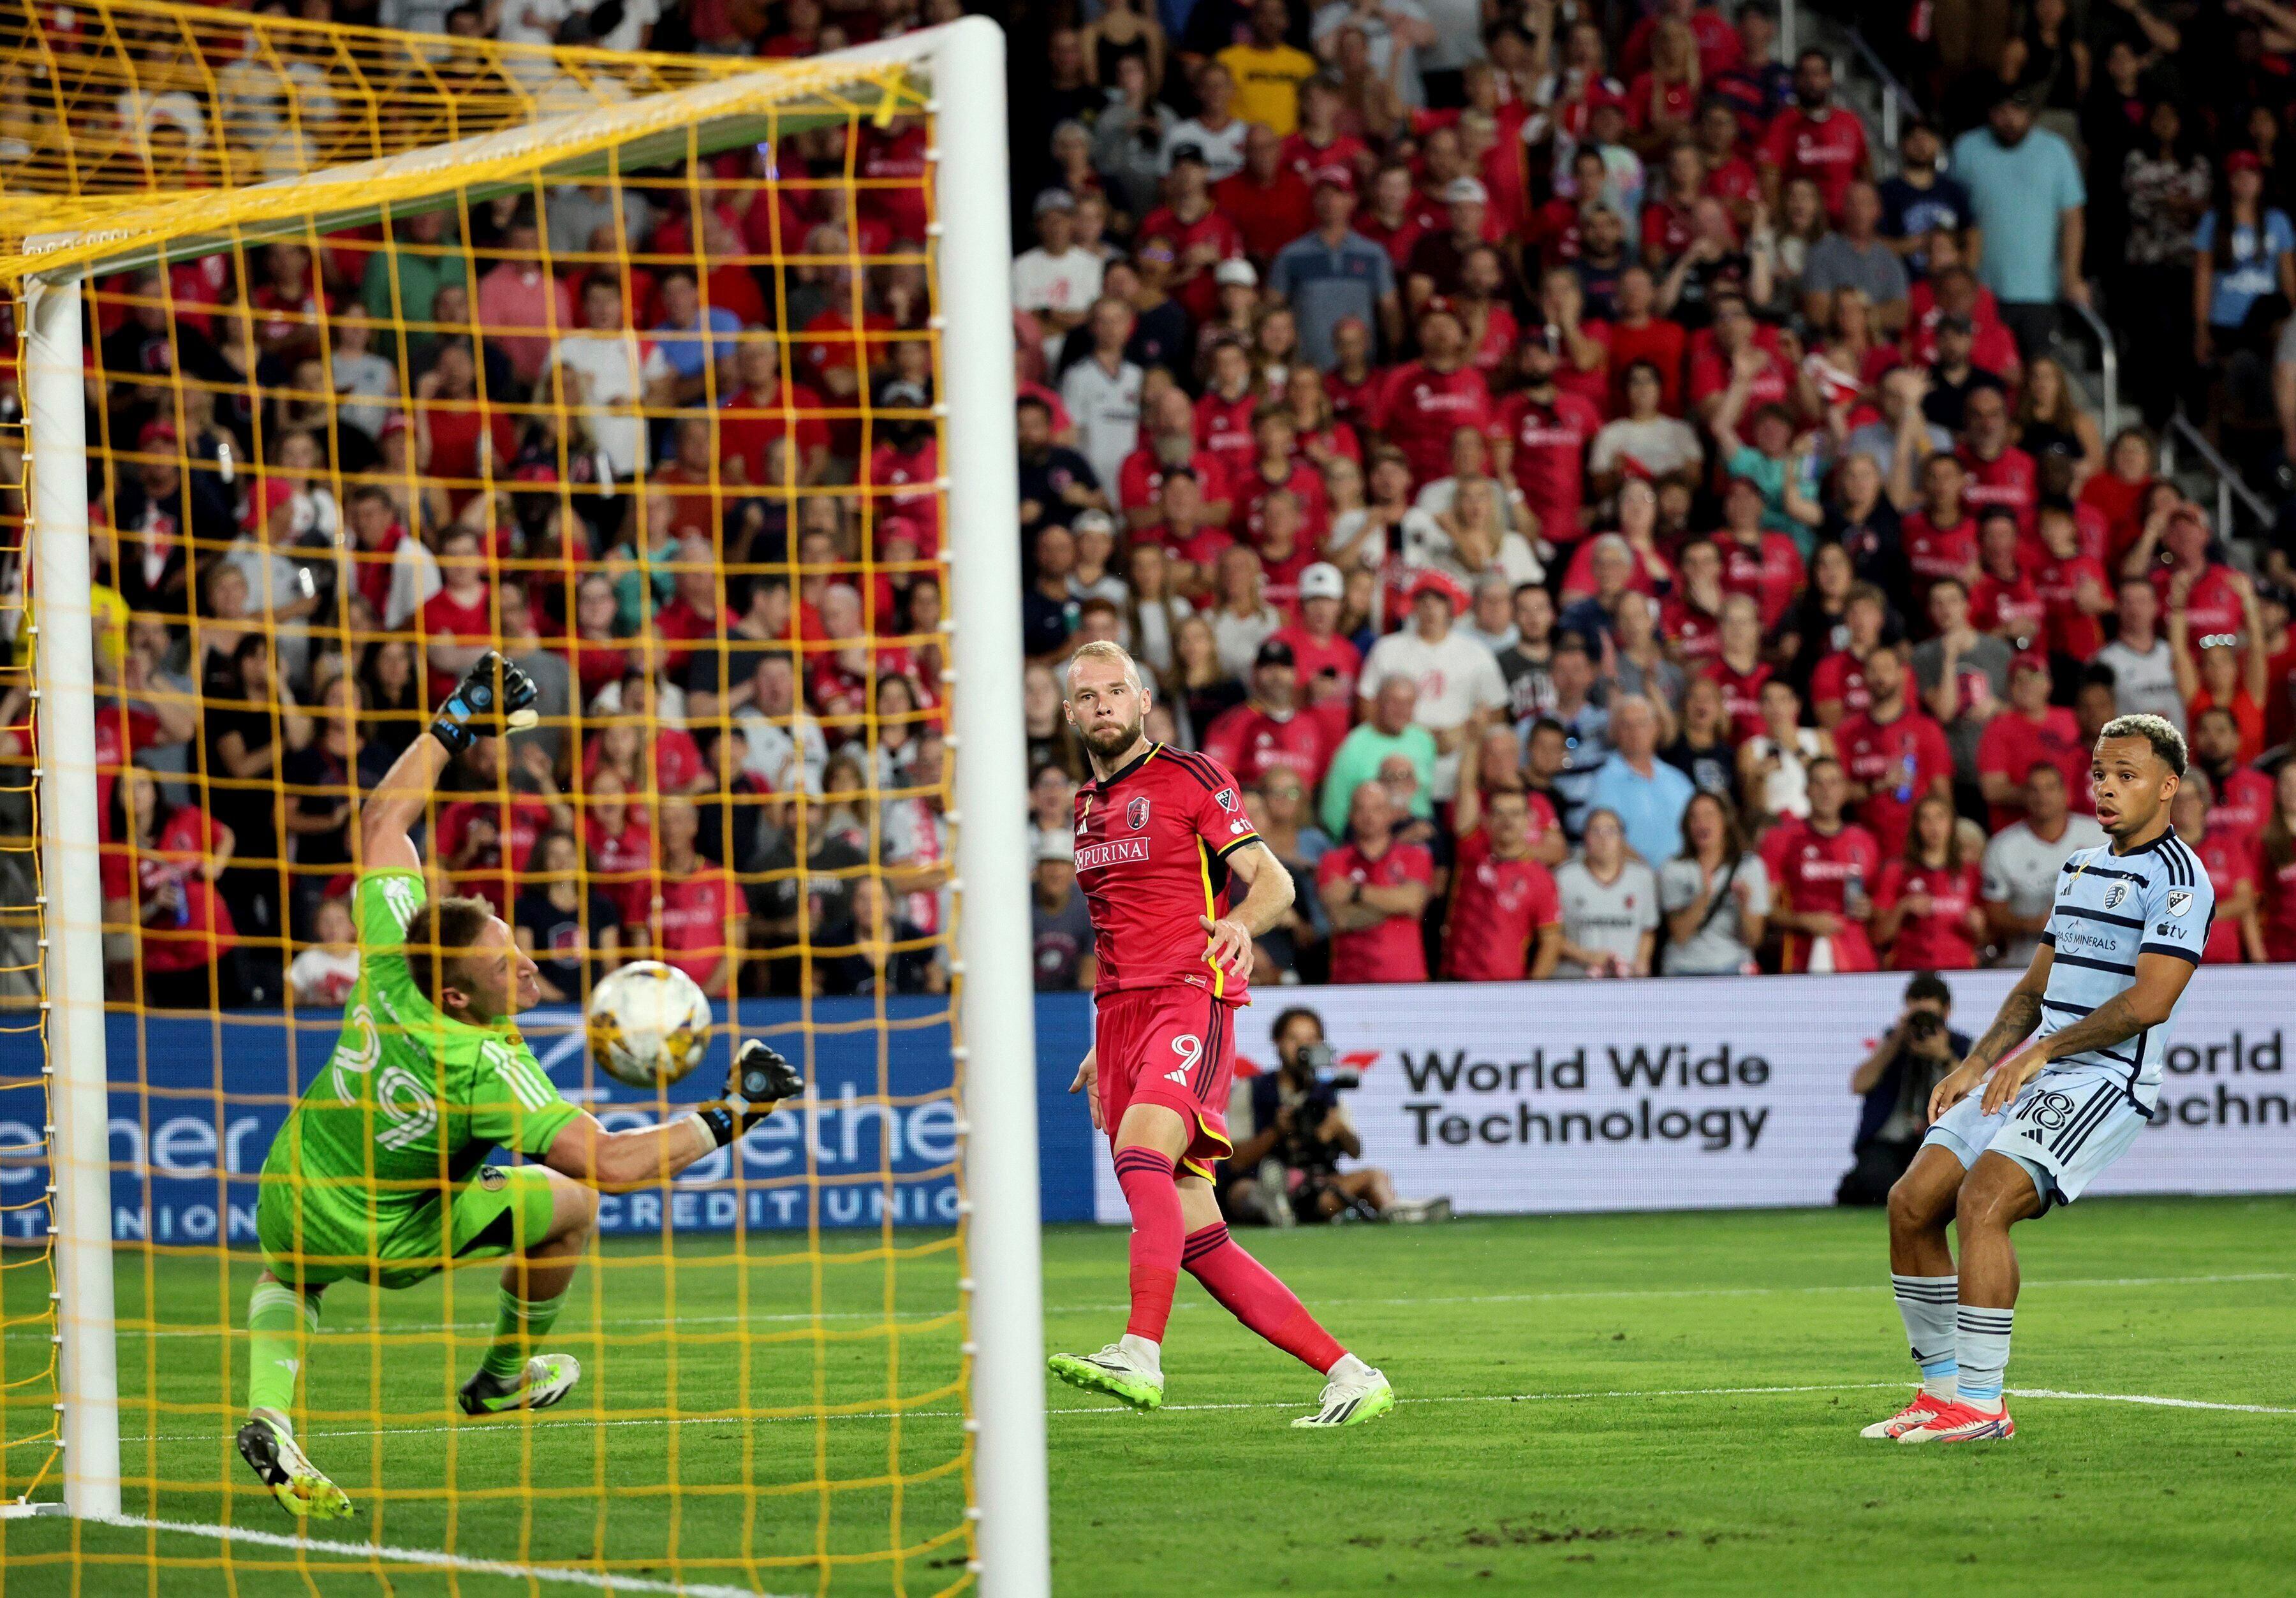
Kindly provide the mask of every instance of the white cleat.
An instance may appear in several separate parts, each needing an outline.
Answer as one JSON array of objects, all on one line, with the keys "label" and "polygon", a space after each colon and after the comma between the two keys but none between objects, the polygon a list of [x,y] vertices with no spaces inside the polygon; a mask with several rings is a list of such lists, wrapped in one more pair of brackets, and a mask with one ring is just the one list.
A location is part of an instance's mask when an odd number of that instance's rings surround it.
[{"label": "white cleat", "polygon": [[1333,1428],[1363,1424],[1391,1410],[1397,1401],[1391,1386],[1380,1370],[1366,1367],[1365,1375],[1350,1380],[1332,1380],[1322,1391],[1316,1414],[1293,1419],[1292,1425],[1296,1428]]},{"label": "white cleat", "polygon": [[1859,1434],[1864,1438],[1883,1440],[1898,1438],[1907,1432],[1925,1427],[1946,1408],[1950,1401],[1939,1399],[1918,1389],[1912,1400],[1893,1416],[1864,1428]]}]

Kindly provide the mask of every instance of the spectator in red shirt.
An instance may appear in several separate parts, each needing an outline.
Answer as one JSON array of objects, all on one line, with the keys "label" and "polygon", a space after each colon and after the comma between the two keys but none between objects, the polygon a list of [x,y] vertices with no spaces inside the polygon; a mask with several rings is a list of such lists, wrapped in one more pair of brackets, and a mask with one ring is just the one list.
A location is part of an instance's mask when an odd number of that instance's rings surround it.
[{"label": "spectator in red shirt", "polygon": [[1561,358],[1556,337],[1541,329],[1519,345],[1516,359],[1521,386],[1499,401],[1496,426],[1496,470],[1535,520],[1524,532],[1563,550],[1578,541],[1583,534],[1587,452],[1602,422],[1600,410],[1584,397],[1562,390],[1556,381]]},{"label": "spectator in red shirt", "polygon": [[135,930],[142,976],[141,1001],[149,1007],[209,1012],[239,997],[226,960],[239,942],[230,910],[214,884],[230,864],[236,843],[231,830],[194,805],[170,806],[152,773],[139,766],[128,769],[113,788],[99,866],[107,931]]},{"label": "spectator in red shirt", "polygon": [[1331,978],[1334,983],[1424,982],[1428,979],[1420,919],[1431,895],[1434,866],[1424,847],[1395,840],[1396,811],[1384,785],[1374,778],[1357,784],[1349,805],[1349,840],[1325,854],[1317,866],[1318,892],[1333,930]]},{"label": "spectator in red shirt", "polygon": [[1788,973],[1825,969],[1841,971],[1869,971],[1879,965],[1865,924],[1873,914],[1872,888],[1881,872],[1881,849],[1870,832],[1842,815],[1850,788],[1841,761],[1824,755],[1807,763],[1808,817],[1784,819],[1765,836],[1761,852],[1772,881],[1771,925],[1781,932],[1780,970]]},{"label": "spectator in red shirt", "polygon": [[1159,495],[1160,522],[1137,533],[1136,538],[1158,544],[1168,552],[1169,581],[1174,591],[1193,601],[1205,602],[1212,595],[1215,569],[1220,553],[1234,542],[1224,529],[1207,521],[1200,488],[1192,471],[1176,467],[1166,472]]},{"label": "spectator in red shirt", "polygon": [[2267,955],[2273,962],[2296,962],[2296,759],[2280,767],[2267,820],[2258,839],[2258,858]]},{"label": "spectator in red shirt", "polygon": [[1981,872],[1978,862],[1966,857],[1950,799],[1932,793],[1917,802],[1902,855],[1884,863],[1875,894],[1874,937],[1889,949],[1889,970],[1972,970],[1988,933],[1981,896]]},{"label": "spectator in red shirt", "polygon": [[1857,818],[1887,854],[1903,847],[1914,805],[1931,793],[1950,799],[1954,759],[1942,728],[1908,699],[1909,671],[1903,645],[1884,643],[1866,658],[1866,678],[1871,702],[1866,714],[1848,717],[1835,730],[1835,743],[1849,782],[1849,800],[1857,807]]},{"label": "spectator in red shirt", "polygon": [[1865,661],[1882,637],[1888,616],[1888,601],[1880,589],[1869,583],[1854,584],[1846,597],[1843,619],[1848,637],[1845,647],[1822,656],[1812,674],[1809,692],[1817,725],[1830,732],[1849,716],[1862,713],[1871,702],[1864,675]]},{"label": "spectator in red shirt", "polygon": [[1462,425],[1488,430],[1491,420],[1490,398],[1483,375],[1467,362],[1464,332],[1456,315],[1446,307],[1426,311],[1418,323],[1422,357],[1395,369],[1381,395],[1379,425],[1385,442],[1401,451],[1421,485],[1447,475],[1453,436]]},{"label": "spectator in red shirt", "polygon": [[1282,768],[1296,773],[1310,790],[1319,786],[1332,751],[1322,719],[1300,710],[1296,656],[1289,644],[1271,635],[1257,651],[1250,679],[1251,697],[1215,718],[1202,736],[1201,752],[1233,773],[1245,787],[1257,786],[1270,769]]},{"label": "spectator in red shirt", "polygon": [[1745,594],[1730,594],[1723,602],[1720,616],[1720,648],[1702,671],[1722,689],[1724,706],[1731,720],[1731,742],[1734,746],[1760,734],[1765,727],[1759,695],[1773,669],[1762,658],[1761,643],[1763,630],[1756,600]]},{"label": "spectator in red shirt", "polygon": [[1923,463],[1922,506],[1905,518],[1902,526],[1902,547],[1913,585],[1907,596],[1913,616],[1927,619],[1929,587],[1941,578],[1955,578],[1966,588],[1973,587],[1979,573],[1977,528],[1964,498],[1966,471],[1958,458],[1940,451],[1929,455]]},{"label": "spectator in red shirt", "polygon": [[1808,177],[1817,185],[1830,217],[1840,218],[1849,187],[1856,180],[1871,177],[1872,162],[1865,128],[1856,111],[1833,102],[1834,82],[1831,58],[1823,49],[1805,48],[1797,58],[1793,76],[1795,102],[1774,119],[1757,152],[1766,202],[1774,214],[1779,212],[1782,185],[1796,177]]},{"label": "spectator in red shirt", "polygon": [[1257,452],[1253,433],[1253,417],[1260,403],[1260,393],[1253,379],[1250,352],[1239,342],[1226,338],[1210,348],[1210,381],[1195,406],[1195,435],[1198,447],[1216,459],[1231,483],[1241,483],[1251,471]]},{"label": "spectator in red shirt", "polygon": [[1700,537],[1683,545],[1678,559],[1679,582],[1676,592],[1664,602],[1660,627],[1686,667],[1714,658],[1720,649],[1720,615],[1726,595],[1722,580],[1723,561],[1720,551],[1713,539]]},{"label": "spectator in red shirt", "polygon": [[1297,592],[1298,619],[1275,633],[1270,642],[1280,642],[1292,651],[1294,665],[1296,691],[1303,709],[1324,724],[1326,751],[1335,750],[1349,729],[1361,656],[1354,643],[1338,632],[1345,591],[1344,578],[1337,567],[1320,561],[1307,567],[1300,575]]},{"label": "spectator in red shirt", "polygon": [[2044,504],[2038,512],[2037,526],[2046,556],[2033,575],[2033,587],[2043,609],[2045,638],[2050,654],[2062,661],[2087,662],[2106,641],[2102,619],[2114,613],[2113,587],[2099,558],[2081,552],[2079,530],[2072,510],[2063,504]]},{"label": "spectator in red shirt", "polygon": [[1766,529],[1761,521],[1766,500],[1760,487],[1748,477],[1733,476],[1726,486],[1724,503],[1725,526],[1716,542],[1722,559],[1721,580],[1725,591],[1753,596],[1759,607],[1761,629],[1766,635],[1775,629],[1791,609],[1806,579],[1806,569],[1793,539],[1786,534]]},{"label": "spectator in red shirt", "polygon": [[[1649,267],[1636,264],[1620,272],[1616,292],[1616,314],[1610,329],[1611,365],[1621,376],[1639,362],[1647,362],[1657,370],[1660,387],[1660,409],[1669,416],[1684,414],[1684,366],[1687,337],[1681,324],[1656,314],[1657,285]],[[1613,406],[1623,409],[1625,396],[1622,385],[1613,396]]]},{"label": "spectator in red shirt", "polygon": [[1290,409],[1275,402],[1262,401],[1253,412],[1251,422],[1254,455],[1248,470],[1233,482],[1230,530],[1236,537],[1257,544],[1264,502],[1270,495],[1288,490],[1300,509],[1308,543],[1320,547],[1328,529],[1329,517],[1324,484],[1316,470],[1295,453],[1296,431]]},{"label": "spectator in red shirt", "polygon": [[452,679],[469,670],[494,643],[496,632],[487,561],[481,552],[479,533],[460,526],[449,529],[440,539],[437,555],[442,587],[422,605],[419,627],[427,642],[427,664],[432,675]]},{"label": "spectator in red shirt", "polygon": [[2032,457],[2012,442],[2007,397],[2003,390],[1986,386],[1971,391],[1964,404],[1965,434],[1958,452],[1969,476],[1962,496],[1968,507],[1980,517],[1995,506],[2008,509],[2016,515],[2020,533],[2030,534],[2038,496],[2038,470]]},{"label": "spectator in red shirt", "polygon": [[1519,787],[1504,787],[1488,795],[1481,824],[1459,830],[1443,949],[1443,975],[1451,980],[1480,981],[1551,978],[1560,949],[1560,899],[1551,873],[1533,853],[1530,796]]},{"label": "spectator in red shirt", "polygon": [[692,799],[673,796],[660,804],[660,848],[654,873],[644,881],[647,900],[644,917],[632,930],[651,947],[651,955],[691,976],[710,998],[725,998],[734,994],[747,920],[747,905],[729,870],[698,853],[699,813]]},{"label": "spectator in red shirt", "polygon": [[2071,709],[2050,704],[2052,670],[2045,655],[2030,651],[2017,655],[2010,668],[2008,706],[1988,720],[1976,747],[1979,781],[1989,811],[1988,830],[1997,832],[2020,820],[2024,811],[2023,790],[2026,775],[2036,765],[2052,765],[2063,775],[2068,794],[2079,791],[2087,782],[2091,753]]},{"label": "spectator in red shirt", "polygon": [[2206,823],[2211,833],[2255,840],[2270,820],[2273,799],[2272,780],[2244,764],[2239,755],[2243,733],[2230,708],[2216,707],[2201,713],[2191,721],[2192,767],[2209,778],[2212,799]]},{"label": "spectator in red shirt", "polygon": [[1225,469],[1217,456],[1197,447],[1197,412],[1195,403],[1176,383],[1161,388],[1148,406],[1140,447],[1127,458],[1119,473],[1115,496],[1133,530],[1152,526],[1159,518],[1158,497],[1167,470],[1184,466],[1194,471],[1209,519],[1225,524],[1231,508]]},{"label": "spectator in red shirt", "polygon": [[2229,716],[2240,730],[2236,758],[2243,762],[2255,761],[2263,752],[2265,724],[2263,702],[2269,691],[2267,660],[2254,619],[2257,604],[2251,584],[2240,573],[2234,576],[2250,614],[2251,627],[2230,638],[2221,635],[2194,647],[2189,613],[2181,602],[2191,586],[2189,573],[2179,571],[2171,580],[2167,623],[2169,660],[2191,722],[2213,711]]},{"label": "spectator in red shirt", "polygon": [[2182,606],[2187,616],[2185,653],[2194,653],[2214,642],[2239,640],[2248,624],[2246,579],[2215,557],[2206,519],[2197,507],[2183,504],[2151,523],[2124,559],[2123,572],[2148,574],[2168,612]]},{"label": "spectator in red shirt", "polygon": [[1213,185],[1210,196],[1221,213],[1234,220],[1247,253],[1264,267],[1283,247],[1309,232],[1315,225],[1308,180],[1283,160],[1285,141],[1271,128],[1254,122],[1245,134],[1243,169]]},{"label": "spectator in red shirt", "polygon": [[767,462],[767,448],[779,438],[792,438],[797,454],[796,483],[808,486],[823,481],[830,464],[831,438],[824,398],[801,382],[783,382],[778,343],[765,338],[744,338],[734,348],[734,372],[740,386],[724,397],[718,417],[719,455],[732,480],[761,486],[776,480]]},{"label": "spectator in red shirt", "polygon": [[2046,607],[2031,576],[2026,569],[2025,551],[2013,511],[1997,505],[1983,512],[1980,519],[1980,576],[1969,591],[1971,624],[1978,630],[1999,637],[2013,651],[2039,647],[2046,632]]},{"label": "spectator in red shirt", "polygon": [[2215,897],[2215,915],[2202,955],[2202,963],[2263,963],[2267,957],[2259,906],[2259,853],[2252,836],[2224,833],[2208,825],[2207,819],[2213,796],[2207,776],[2196,768],[2188,771],[2172,802],[2172,820],[2178,838],[2195,852],[2208,873]]},{"label": "spectator in red shirt", "polygon": [[1136,249],[1160,242],[1169,252],[1176,266],[1168,290],[1197,324],[1209,320],[1216,308],[1217,291],[1212,270],[1220,260],[1243,256],[1245,242],[1234,221],[1217,208],[1210,193],[1210,168],[1200,147],[1185,143],[1170,152],[1165,204],[1146,215],[1136,236]]}]

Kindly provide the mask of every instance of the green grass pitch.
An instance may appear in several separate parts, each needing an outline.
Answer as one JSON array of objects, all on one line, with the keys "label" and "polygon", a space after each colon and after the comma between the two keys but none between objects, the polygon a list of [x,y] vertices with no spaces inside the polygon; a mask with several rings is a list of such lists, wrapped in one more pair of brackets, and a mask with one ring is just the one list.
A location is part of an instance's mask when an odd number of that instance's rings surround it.
[{"label": "green grass pitch", "polygon": [[[2012,1397],[2019,1437],[1978,1448],[1913,1450],[1858,1439],[1857,1427],[1895,1408],[1910,1380],[1875,1213],[1749,1212],[1464,1221],[1445,1226],[1262,1233],[1245,1238],[1352,1347],[1390,1372],[1403,1403],[1374,1426],[1324,1435],[1290,1430],[1319,1385],[1185,1284],[1167,1347],[1168,1411],[1145,1416],[1050,1392],[1055,1590],[1104,1598],[1206,1586],[1234,1594],[1946,1592],[1980,1580],[2002,1592],[2296,1591],[2296,1519],[2286,1512],[2296,1453],[2296,1200],[2092,1201],[2020,1231],[2026,1279],[2010,1388],[2256,1407],[2174,1407],[2089,1397]],[[491,1313],[492,1271],[386,1297],[339,1289],[308,1373],[306,1442],[363,1512],[317,1534],[538,1567],[603,1554],[619,1577],[782,1593],[931,1594],[963,1579],[961,1545],[931,1542],[962,1518],[954,1254],[939,1236],[825,1240],[821,1257],[767,1236],[737,1270],[722,1243],[613,1244],[583,1277],[554,1343],[583,1356],[588,1373],[570,1406],[529,1421],[458,1422],[447,1407]],[[119,1306],[176,1333],[122,1344],[129,1474],[206,1487],[130,1489],[131,1513],[291,1531],[228,1448],[239,1346],[211,1329],[239,1315],[253,1262],[189,1256],[121,1268]],[[577,1594],[578,1586],[233,1543],[187,1535],[0,1521],[0,1586],[10,1597]],[[1048,1346],[1090,1350],[1120,1330],[1125,1239],[1118,1229],[1055,1229],[1046,1242]],[[20,1332],[6,1344],[5,1380],[24,1382],[44,1350]],[[11,1315],[43,1274],[0,1270]]]}]

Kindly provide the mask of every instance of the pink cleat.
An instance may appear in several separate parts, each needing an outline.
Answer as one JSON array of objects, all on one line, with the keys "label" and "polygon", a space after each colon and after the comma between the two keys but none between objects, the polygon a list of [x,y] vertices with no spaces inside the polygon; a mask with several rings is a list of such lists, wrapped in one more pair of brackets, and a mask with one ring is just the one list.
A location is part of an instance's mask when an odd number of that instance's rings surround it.
[{"label": "pink cleat", "polygon": [[1896,1439],[1901,1444],[1963,1443],[2013,1438],[2015,1424],[2005,1408],[1988,1414],[1961,1402],[1946,1405],[1925,1424],[1903,1433]]},{"label": "pink cleat", "polygon": [[1948,1407],[1950,1401],[1937,1398],[1923,1389],[1917,1389],[1911,1402],[1890,1417],[1866,1427],[1859,1432],[1862,1438],[1875,1439],[1896,1439],[1909,1431],[1923,1427]]}]

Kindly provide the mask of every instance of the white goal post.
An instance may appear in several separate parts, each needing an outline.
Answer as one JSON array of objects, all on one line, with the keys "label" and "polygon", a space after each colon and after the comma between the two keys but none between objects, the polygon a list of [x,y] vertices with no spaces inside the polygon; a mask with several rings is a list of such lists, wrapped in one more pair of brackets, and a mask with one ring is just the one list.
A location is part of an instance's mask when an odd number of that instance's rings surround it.
[{"label": "white goal post", "polygon": [[93,670],[83,419],[81,283],[100,273],[247,240],[352,225],[378,215],[368,180],[406,195],[408,180],[435,175],[437,193],[473,186],[456,174],[520,182],[574,180],[603,159],[634,160],[754,139],[775,96],[906,70],[927,88],[938,219],[931,227],[946,499],[957,1002],[955,1016],[967,1258],[968,1429],[975,1438],[973,1515],[980,1590],[993,1598],[1038,1598],[1050,1591],[1032,968],[1027,851],[1004,38],[996,24],[976,16],[868,46],[242,192],[234,231],[202,230],[191,201],[126,208],[98,234],[41,239],[23,286],[35,616],[52,1177],[55,1189],[65,1511],[97,1520],[122,1512],[113,1315]]}]

